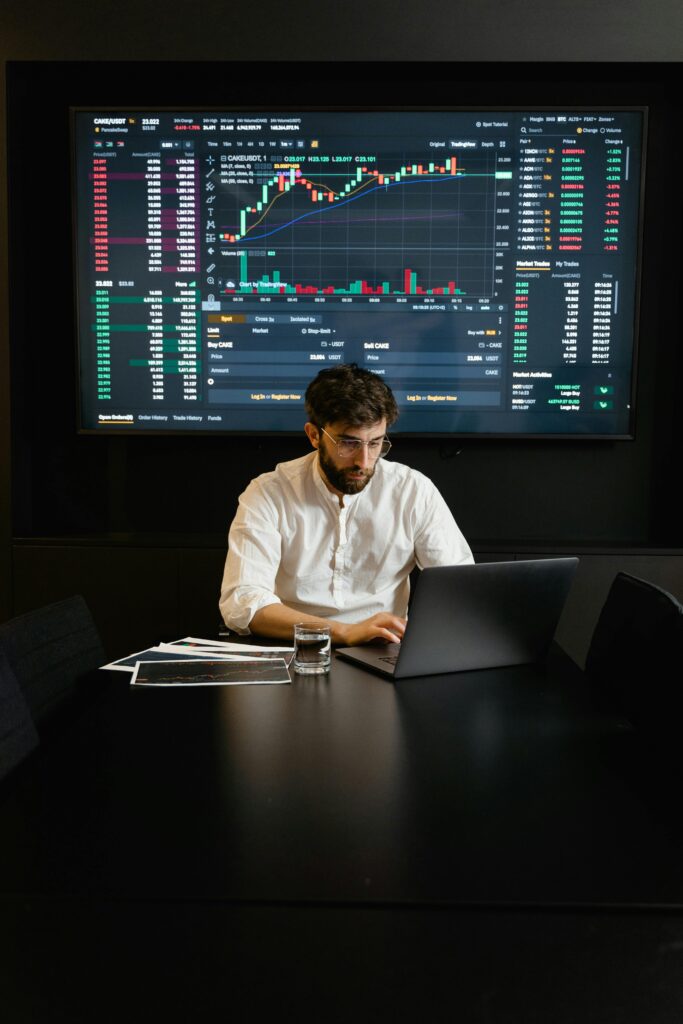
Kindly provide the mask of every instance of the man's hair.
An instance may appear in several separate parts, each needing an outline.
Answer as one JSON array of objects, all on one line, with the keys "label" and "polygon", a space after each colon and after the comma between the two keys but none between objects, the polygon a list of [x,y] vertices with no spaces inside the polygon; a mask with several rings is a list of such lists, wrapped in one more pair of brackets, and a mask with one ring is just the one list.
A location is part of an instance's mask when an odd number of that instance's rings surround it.
[{"label": "man's hair", "polygon": [[345,423],[356,426],[370,425],[386,418],[387,426],[395,422],[398,416],[398,409],[391,389],[376,374],[352,364],[344,364],[320,371],[308,386],[305,396],[305,406],[309,420],[319,427],[334,423]]}]

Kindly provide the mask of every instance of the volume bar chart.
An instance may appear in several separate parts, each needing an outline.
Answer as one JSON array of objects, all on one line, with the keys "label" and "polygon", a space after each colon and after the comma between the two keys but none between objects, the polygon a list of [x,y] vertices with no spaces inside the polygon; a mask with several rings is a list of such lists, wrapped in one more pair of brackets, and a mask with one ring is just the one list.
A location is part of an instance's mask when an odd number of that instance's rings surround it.
[{"label": "volume bar chart", "polygon": [[300,283],[291,284],[283,281],[279,270],[273,270],[271,275],[265,274],[257,281],[251,284],[248,267],[248,254],[243,251],[240,255],[239,287],[227,286],[221,290],[226,294],[285,295],[373,295],[377,296],[404,295],[408,296],[429,295],[464,295],[463,291],[457,286],[455,281],[448,281],[445,286],[423,287],[417,282],[417,273],[408,268],[403,269],[403,289],[392,288],[390,282],[386,281],[374,285],[363,279],[349,282],[347,287],[324,286],[320,288]]}]

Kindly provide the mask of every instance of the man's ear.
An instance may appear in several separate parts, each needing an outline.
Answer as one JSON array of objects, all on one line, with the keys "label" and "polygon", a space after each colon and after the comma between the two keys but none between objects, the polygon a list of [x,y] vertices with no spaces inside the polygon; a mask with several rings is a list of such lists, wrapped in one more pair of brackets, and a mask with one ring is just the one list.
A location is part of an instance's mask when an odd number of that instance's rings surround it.
[{"label": "man's ear", "polygon": [[307,422],[304,427],[305,432],[313,448],[318,449],[320,441],[320,435],[319,428],[314,424],[310,422]]}]

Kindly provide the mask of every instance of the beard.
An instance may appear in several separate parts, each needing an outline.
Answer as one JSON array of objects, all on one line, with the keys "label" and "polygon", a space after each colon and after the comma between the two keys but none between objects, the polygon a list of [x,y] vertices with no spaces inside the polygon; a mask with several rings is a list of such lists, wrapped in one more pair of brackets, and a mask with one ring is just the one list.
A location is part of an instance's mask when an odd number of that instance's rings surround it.
[{"label": "beard", "polygon": [[[320,444],[318,451],[320,465],[328,481],[332,487],[343,494],[352,495],[361,492],[367,485],[375,472],[375,467],[364,470],[357,467],[337,468]],[[355,479],[349,474],[362,474],[362,477]]]}]

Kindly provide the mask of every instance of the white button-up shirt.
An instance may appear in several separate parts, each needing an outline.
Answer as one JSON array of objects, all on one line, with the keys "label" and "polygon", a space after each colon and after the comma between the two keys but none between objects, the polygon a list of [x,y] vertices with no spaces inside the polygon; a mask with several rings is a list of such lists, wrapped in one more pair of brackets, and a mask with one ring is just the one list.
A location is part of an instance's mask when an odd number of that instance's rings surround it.
[{"label": "white button-up shirt", "polygon": [[382,611],[405,617],[409,593],[409,576],[411,569],[473,562],[471,551],[440,493],[427,477],[405,465],[378,460],[372,480],[356,495],[344,495],[344,504],[326,488],[319,471],[317,452],[277,466],[275,470],[253,480],[239,499],[239,508],[231,527],[219,608],[227,625],[239,633],[247,633],[250,621],[260,608],[280,602],[302,613],[354,623]]}]

